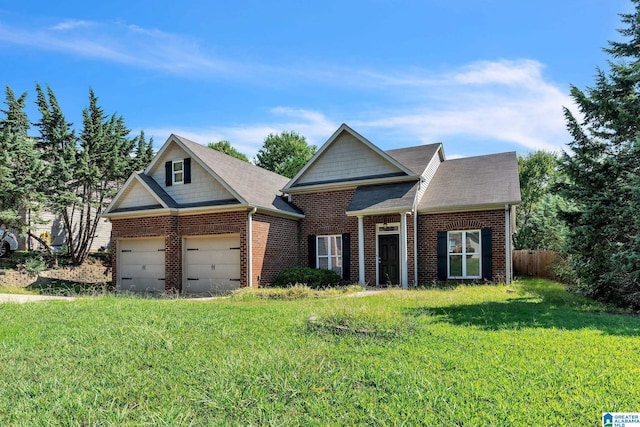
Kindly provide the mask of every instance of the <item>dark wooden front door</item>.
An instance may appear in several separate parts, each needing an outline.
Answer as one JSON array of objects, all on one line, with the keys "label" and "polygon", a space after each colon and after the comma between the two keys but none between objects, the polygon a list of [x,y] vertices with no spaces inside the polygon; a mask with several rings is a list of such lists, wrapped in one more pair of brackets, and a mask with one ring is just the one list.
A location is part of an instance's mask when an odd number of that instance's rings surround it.
[{"label": "dark wooden front door", "polygon": [[379,235],[378,238],[379,262],[379,285],[395,285],[399,284],[399,235],[395,234],[390,234],[388,235]]}]

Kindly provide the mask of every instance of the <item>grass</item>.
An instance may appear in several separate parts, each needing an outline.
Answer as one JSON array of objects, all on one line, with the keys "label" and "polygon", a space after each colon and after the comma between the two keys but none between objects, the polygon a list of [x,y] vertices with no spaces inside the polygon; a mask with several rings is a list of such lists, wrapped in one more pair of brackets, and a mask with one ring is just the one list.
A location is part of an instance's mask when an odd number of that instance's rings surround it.
[{"label": "grass", "polygon": [[117,297],[81,298],[74,301],[0,306],[0,417],[3,425],[445,425],[599,425],[602,411],[637,411],[640,392],[640,318],[631,315],[609,313],[606,308],[566,292],[560,285],[541,280],[526,280],[511,286],[463,286],[449,290],[389,290],[362,298],[336,294],[266,299],[245,293],[214,301],[162,300]]}]

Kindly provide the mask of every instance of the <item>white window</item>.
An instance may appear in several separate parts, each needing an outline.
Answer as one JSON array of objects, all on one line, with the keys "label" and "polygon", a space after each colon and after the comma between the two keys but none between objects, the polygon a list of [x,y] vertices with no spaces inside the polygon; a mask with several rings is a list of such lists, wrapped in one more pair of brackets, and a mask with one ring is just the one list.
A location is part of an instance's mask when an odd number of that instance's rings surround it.
[{"label": "white window", "polygon": [[471,231],[452,231],[448,232],[448,277],[453,278],[472,279],[481,278],[481,234],[479,230]]},{"label": "white window", "polygon": [[317,236],[317,245],[316,249],[317,263],[318,268],[323,268],[335,271],[337,273],[342,276],[342,235],[328,235],[326,236]]},{"label": "white window", "polygon": [[172,175],[173,179],[172,180],[173,184],[182,184],[184,181],[184,162],[183,160],[179,160],[177,161],[173,161],[172,164]]}]

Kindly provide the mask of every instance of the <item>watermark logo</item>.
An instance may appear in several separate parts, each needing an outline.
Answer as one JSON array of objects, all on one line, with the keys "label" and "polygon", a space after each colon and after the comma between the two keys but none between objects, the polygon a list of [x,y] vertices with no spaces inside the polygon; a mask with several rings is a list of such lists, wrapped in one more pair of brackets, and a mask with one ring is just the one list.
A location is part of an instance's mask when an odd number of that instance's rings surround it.
[{"label": "watermark logo", "polygon": [[631,413],[606,412],[602,414],[602,427],[640,427],[640,413]]}]

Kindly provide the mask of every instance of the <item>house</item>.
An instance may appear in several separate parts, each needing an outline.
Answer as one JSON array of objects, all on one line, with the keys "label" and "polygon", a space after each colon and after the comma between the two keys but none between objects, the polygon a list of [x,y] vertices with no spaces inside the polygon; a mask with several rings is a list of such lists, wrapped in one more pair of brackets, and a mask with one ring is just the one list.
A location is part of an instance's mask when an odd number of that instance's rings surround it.
[{"label": "house", "polygon": [[282,268],[293,266],[307,266],[333,269],[347,281],[381,285],[400,285],[423,284],[438,280],[484,280],[494,282],[510,281],[512,274],[510,254],[516,204],[521,203],[516,155],[512,152],[446,161],[441,143],[384,151],[343,123],[301,170],[290,180],[172,134],[144,172],[132,175],[104,213],[112,223],[113,280],[120,289],[154,291],[175,289],[190,293],[197,293],[267,285]]},{"label": "house", "polygon": [[[48,233],[50,240],[50,245],[56,247],[64,247],[67,243],[67,234],[63,222],[62,216],[53,213],[47,210],[41,211],[39,215],[39,221],[36,221],[31,212],[27,210],[23,210],[19,212],[22,221],[31,228],[33,235],[41,237]],[[97,225],[95,235],[90,250],[94,252],[108,247],[111,233],[111,225],[108,220],[101,218]],[[29,250],[40,249],[41,245],[36,239],[26,236],[19,236],[18,240],[19,250]],[[80,212],[76,211],[72,213],[73,220],[76,225],[80,222]]]}]

